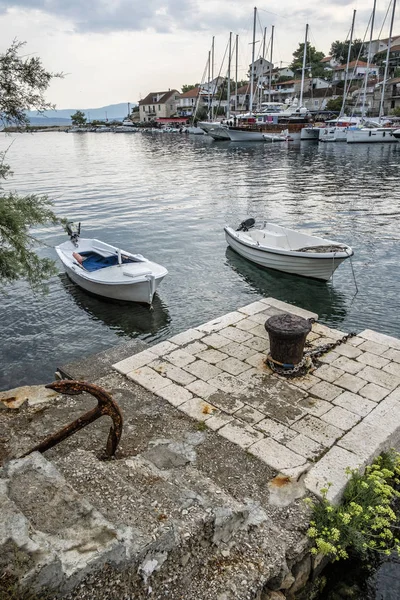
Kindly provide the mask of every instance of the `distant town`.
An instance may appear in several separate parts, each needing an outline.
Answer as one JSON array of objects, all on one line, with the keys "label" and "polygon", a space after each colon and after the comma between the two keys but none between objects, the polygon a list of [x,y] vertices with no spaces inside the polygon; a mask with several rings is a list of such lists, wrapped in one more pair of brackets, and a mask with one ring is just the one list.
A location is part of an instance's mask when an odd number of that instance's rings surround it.
[{"label": "distant town", "polygon": [[[225,117],[231,114],[239,114],[258,110],[270,102],[291,105],[301,97],[303,107],[314,113],[325,111],[339,112],[343,104],[344,87],[346,78],[348,82],[345,101],[345,114],[360,115],[363,109],[365,116],[377,116],[379,111],[389,39],[378,39],[366,44],[359,40],[354,40],[349,51],[349,42],[334,42],[331,47],[331,55],[325,56],[307,42],[307,59],[303,70],[304,42],[293,54],[293,62],[287,66],[277,66],[265,58],[259,57],[249,66],[247,80],[239,80],[226,76],[213,77],[204,82],[183,85],[181,90],[173,89],[149,92],[138,103],[130,102],[93,109],[51,111],[43,116],[36,113],[27,113],[32,126],[48,126],[78,124],[113,124],[128,119],[134,123],[153,124],[183,124],[194,121]],[[388,76],[386,80],[383,105],[385,114],[400,116],[400,35],[390,37],[390,44]],[[250,108],[251,87],[253,88],[252,103]],[[348,63],[345,57],[352,58]]]}]

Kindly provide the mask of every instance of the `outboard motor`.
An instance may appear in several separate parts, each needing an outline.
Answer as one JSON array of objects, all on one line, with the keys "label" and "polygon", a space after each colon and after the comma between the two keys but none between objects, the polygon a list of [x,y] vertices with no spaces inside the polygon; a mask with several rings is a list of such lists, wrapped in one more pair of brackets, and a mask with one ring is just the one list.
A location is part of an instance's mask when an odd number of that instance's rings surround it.
[{"label": "outboard motor", "polygon": [[80,236],[81,228],[81,223],[79,223],[77,227],[74,222],[67,222],[65,226],[65,229],[67,233],[70,237],[71,242],[76,246],[78,246],[78,241]]},{"label": "outboard motor", "polygon": [[244,220],[237,229],[236,231],[247,231],[252,227],[255,225],[255,219],[253,218],[249,218],[245,220]]}]

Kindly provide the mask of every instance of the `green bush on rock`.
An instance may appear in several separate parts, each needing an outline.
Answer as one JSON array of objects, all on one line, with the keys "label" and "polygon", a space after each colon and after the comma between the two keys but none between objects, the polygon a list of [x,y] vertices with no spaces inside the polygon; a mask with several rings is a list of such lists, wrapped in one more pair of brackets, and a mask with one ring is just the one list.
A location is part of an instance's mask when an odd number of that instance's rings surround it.
[{"label": "green bush on rock", "polygon": [[337,506],[330,503],[326,498],[330,484],[321,490],[322,500],[314,501],[309,498],[305,500],[313,510],[312,518],[307,534],[313,543],[311,553],[329,556],[333,560],[348,558],[348,551],[363,554],[372,551],[390,555],[394,550],[400,555],[400,542],[393,532],[397,518],[392,506],[394,500],[400,496],[396,488],[400,482],[400,454],[392,450],[377,457],[373,463],[365,469],[365,473],[361,475],[357,470],[346,470],[350,478],[345,490],[341,504]]}]

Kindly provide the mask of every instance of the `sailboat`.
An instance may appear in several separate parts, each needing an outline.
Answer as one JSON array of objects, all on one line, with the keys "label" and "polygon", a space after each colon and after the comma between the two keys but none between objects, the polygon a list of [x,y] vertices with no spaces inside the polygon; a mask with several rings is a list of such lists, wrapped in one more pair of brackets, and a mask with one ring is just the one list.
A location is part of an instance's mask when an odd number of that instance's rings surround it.
[{"label": "sailboat", "polygon": [[[359,123],[359,117],[350,117],[344,116],[344,112],[348,89],[347,85],[348,81],[349,67],[352,63],[350,63],[353,37],[356,13],[356,10],[353,10],[353,15],[349,43],[343,91],[343,96],[341,109],[338,117],[334,119],[327,121],[326,126],[320,130],[319,140],[325,142],[347,142],[347,128],[351,126],[357,126]],[[358,58],[354,65],[357,65]],[[349,85],[350,88],[351,81]]]},{"label": "sailboat", "polygon": [[[208,122],[202,122],[198,125],[211,137],[216,141],[229,141],[230,137],[228,131],[228,125],[220,121],[214,121],[212,120]],[[227,97],[228,101],[227,110],[227,121],[230,117],[230,80],[231,64],[232,42],[232,32],[230,32],[229,38],[228,61],[227,90]],[[236,48],[237,48],[238,36],[236,36]],[[236,57],[237,55],[237,50],[236,51]]]},{"label": "sailboat", "polygon": [[[388,73],[391,44],[396,5],[396,0],[392,1],[392,11],[385,67],[384,76],[382,84],[378,123],[371,122],[366,124],[362,127],[348,130],[346,139],[347,143],[397,143],[398,139],[392,134],[397,127],[391,128],[383,126],[382,120],[384,109],[384,97],[386,85],[388,78]],[[376,0],[374,0],[373,15],[371,23],[371,33],[370,44],[368,54],[368,65],[369,67],[371,56],[371,47],[373,26],[376,4]],[[362,116],[365,117],[365,106],[368,72],[368,68],[365,77],[363,100]]]},{"label": "sailboat", "polygon": [[[304,81],[306,66],[307,40],[308,34],[308,25],[306,25],[306,29],[303,61],[301,90],[299,103],[293,101],[292,106],[278,112],[274,111],[273,113],[264,112],[259,114],[253,114],[253,100],[254,64],[255,30],[257,9],[254,8],[253,46],[251,76],[250,87],[250,111],[246,118],[246,124],[244,118],[241,119],[242,124],[239,126],[229,127],[229,134],[232,141],[270,141],[273,139],[277,141],[289,141],[300,140],[304,128],[310,129],[307,109],[302,106],[303,101]],[[313,132],[308,136],[304,134],[305,139],[316,139],[317,134]],[[271,65],[272,63],[272,45],[273,37],[271,37]],[[274,122],[270,122],[271,116]]]},{"label": "sailboat", "polygon": [[264,142],[263,133],[260,128],[256,129],[255,126],[255,119],[253,115],[254,85],[255,74],[254,70],[255,56],[255,48],[256,40],[255,42],[257,15],[257,8],[254,6],[253,34],[252,49],[252,59],[250,75],[249,115],[248,122],[250,127],[240,126],[230,126],[228,131],[231,141],[238,142],[257,141]]}]

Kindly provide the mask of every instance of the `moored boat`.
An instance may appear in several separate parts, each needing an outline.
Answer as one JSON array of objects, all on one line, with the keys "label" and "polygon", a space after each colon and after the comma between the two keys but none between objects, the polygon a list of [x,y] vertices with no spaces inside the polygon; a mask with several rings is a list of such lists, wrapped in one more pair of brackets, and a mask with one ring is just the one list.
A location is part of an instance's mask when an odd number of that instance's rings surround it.
[{"label": "moored boat", "polygon": [[365,127],[365,128],[356,129],[349,128],[346,139],[347,143],[398,143],[398,138],[394,135],[394,131],[392,129],[385,127],[381,127],[369,128]]},{"label": "moored boat", "polygon": [[133,254],[96,239],[88,238],[80,238],[80,225],[76,228],[73,223],[68,223],[66,228],[71,240],[56,246],[56,251],[63,265],[66,272],[73,282],[88,292],[111,299],[151,304],[155,293],[159,285],[168,272],[166,268],[145,258],[139,254]]},{"label": "moored boat", "polygon": [[310,235],[270,223],[264,223],[261,228],[256,228],[254,219],[246,219],[236,230],[228,226],[224,227],[226,240],[229,246],[243,257],[261,266],[301,276],[328,281],[338,266],[345,260],[355,254],[350,246],[334,241]]}]

